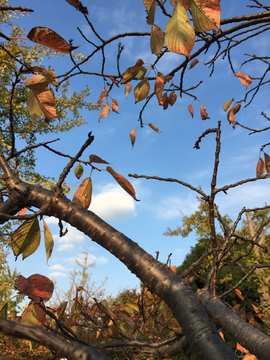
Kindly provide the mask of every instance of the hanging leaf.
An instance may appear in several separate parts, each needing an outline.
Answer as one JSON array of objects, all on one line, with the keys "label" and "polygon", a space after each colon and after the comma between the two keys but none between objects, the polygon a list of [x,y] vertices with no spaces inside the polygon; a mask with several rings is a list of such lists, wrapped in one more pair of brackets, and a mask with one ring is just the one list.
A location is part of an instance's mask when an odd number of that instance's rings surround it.
[{"label": "hanging leaf", "polygon": [[99,105],[107,98],[108,94],[108,90],[105,86],[101,93],[97,103]]},{"label": "hanging leaf", "polygon": [[48,28],[44,27],[33,27],[29,33],[28,32],[27,38],[34,42],[48,47],[54,50],[64,53],[69,53],[79,47],[74,47],[63,39],[62,37],[52,30]]},{"label": "hanging leaf", "polygon": [[76,166],[74,171],[75,173],[76,178],[79,179],[80,179],[83,174],[84,170],[83,166],[79,164],[79,165]]},{"label": "hanging leaf", "polygon": [[244,86],[249,87],[247,86],[251,85],[252,81],[250,77],[248,75],[244,74],[242,74],[240,70],[236,73],[235,72],[235,76],[237,76],[240,81]]},{"label": "hanging leaf", "polygon": [[27,100],[27,106],[32,119],[34,119],[44,114],[48,119],[57,118],[58,118],[56,111],[55,103],[54,94],[52,89],[45,88],[45,89],[41,91],[35,90],[34,91],[30,90]]},{"label": "hanging leaf", "polygon": [[19,322],[23,325],[30,326],[42,326],[45,322],[46,318],[46,314],[42,308],[39,305],[32,302],[30,302],[30,303],[24,311],[21,318],[21,322]]},{"label": "hanging leaf", "polygon": [[27,107],[31,117],[33,120],[43,115],[43,113],[40,107],[36,97],[33,91],[31,89],[30,91],[27,98]]},{"label": "hanging leaf", "polygon": [[175,91],[172,91],[169,96],[168,99],[169,104],[172,106],[173,106],[177,99],[177,95]]},{"label": "hanging leaf", "polygon": [[238,113],[241,107],[241,104],[238,104],[233,107],[233,112],[234,114]]},{"label": "hanging leaf", "polygon": [[132,149],[133,147],[135,142],[136,136],[136,127],[135,129],[131,130],[130,134],[129,134],[131,141],[132,145]]},{"label": "hanging leaf", "polygon": [[140,101],[144,100],[148,95],[150,90],[150,86],[149,83],[148,78],[144,78],[143,80],[138,83],[134,89],[135,103],[135,104]]},{"label": "hanging leaf", "polygon": [[233,100],[234,99],[230,100],[229,100],[225,102],[223,106],[223,110],[226,112],[230,106]]},{"label": "hanging leaf", "polygon": [[170,3],[175,7],[177,2],[179,2],[183,7],[184,5],[185,10],[187,10],[191,7],[190,0],[170,0]]},{"label": "hanging leaf", "polygon": [[100,119],[104,118],[108,115],[110,111],[110,107],[109,104],[106,104],[106,105],[101,112],[98,120],[100,121]]},{"label": "hanging leaf", "polygon": [[90,177],[88,179],[87,177],[79,187],[75,193],[72,201],[77,204],[85,208],[86,209],[88,209],[91,203],[92,191],[92,181]]},{"label": "hanging leaf", "polygon": [[243,301],[245,301],[245,300],[240,290],[239,289],[235,289],[233,290],[238,297]]},{"label": "hanging leaf", "polygon": [[82,5],[82,3],[78,0],[66,0],[67,2],[76,8],[76,10],[78,10],[84,14],[84,15],[88,15],[88,11],[86,7]]},{"label": "hanging leaf", "polygon": [[230,123],[232,123],[234,130],[235,128],[235,118],[234,114],[233,107],[231,107],[227,114],[227,118]]},{"label": "hanging leaf", "polygon": [[141,80],[143,79],[147,71],[147,68],[143,66],[139,69],[137,76],[138,79]]},{"label": "hanging leaf", "polygon": [[188,109],[193,119],[194,113],[193,106],[191,103],[188,107]]},{"label": "hanging leaf", "polygon": [[139,70],[143,65],[144,64],[143,60],[139,59],[136,62],[135,66],[133,66],[127,69],[123,75],[122,84],[125,84],[129,82],[134,79],[137,75],[139,71]]},{"label": "hanging leaf", "polygon": [[135,191],[133,187],[129,181],[121,175],[115,172],[111,167],[107,166],[106,170],[109,172],[122,188],[130,195],[134,198],[134,200],[138,201],[140,200],[136,199]]},{"label": "hanging leaf", "polygon": [[116,100],[114,99],[112,99],[112,111],[116,112],[117,114],[118,112],[118,105]]},{"label": "hanging leaf", "polygon": [[132,86],[130,82],[128,82],[125,87],[125,93],[126,99],[127,97],[130,92],[132,88]]},{"label": "hanging leaf", "polygon": [[270,172],[270,156],[265,153],[264,152],[265,162],[266,170],[269,175]]},{"label": "hanging leaf", "polygon": [[219,0],[191,0],[191,7],[193,23],[196,31],[201,32],[206,32],[216,28],[220,30],[220,20],[221,10]]},{"label": "hanging leaf", "polygon": [[191,69],[196,66],[199,62],[199,60],[195,59],[193,59],[191,63],[189,68],[187,69]]},{"label": "hanging leaf", "polygon": [[163,92],[164,84],[164,80],[160,77],[157,76],[156,78],[154,90],[157,98],[159,100],[161,97]]},{"label": "hanging leaf", "polygon": [[40,231],[38,219],[34,219],[25,221],[18,229],[16,229],[12,236],[11,246],[14,254],[17,258],[21,253],[23,260],[32,254],[36,251],[40,243]]},{"label": "hanging leaf", "polygon": [[259,177],[263,175],[265,171],[265,164],[260,156],[258,163],[257,164],[256,172],[256,176]]},{"label": "hanging leaf", "polygon": [[51,256],[54,245],[54,242],[53,237],[47,225],[43,219],[44,234],[45,246],[47,261],[48,264],[48,261]]},{"label": "hanging leaf", "polygon": [[26,206],[25,208],[21,209],[18,213],[18,215],[22,216],[23,214],[24,216],[27,210]]},{"label": "hanging leaf", "polygon": [[167,92],[163,94],[159,100],[158,104],[161,106],[163,106],[164,111],[165,110],[168,108],[169,100],[168,102]]},{"label": "hanging leaf", "polygon": [[150,127],[155,131],[159,133],[160,133],[159,129],[157,128],[159,127],[157,127],[151,123],[148,123],[149,128]]},{"label": "hanging leaf", "polygon": [[185,55],[189,58],[195,42],[195,32],[193,27],[189,23],[189,18],[184,7],[178,2],[177,2],[172,16],[165,28],[165,40],[167,48],[172,52],[179,54]]},{"label": "hanging leaf", "polygon": [[45,89],[48,85],[50,83],[54,80],[53,79],[51,80],[47,77],[40,75],[33,75],[30,79],[29,78],[25,84],[25,86],[32,90],[36,90],[41,91]]},{"label": "hanging leaf", "polygon": [[46,302],[47,301],[51,298],[54,288],[53,282],[48,278],[44,276],[37,274],[33,274],[35,275],[32,275],[26,279],[24,276],[20,275],[16,278],[15,283],[17,290],[21,293],[27,296],[31,299],[36,302],[42,301]]},{"label": "hanging leaf", "polygon": [[206,112],[206,107],[201,104],[201,119],[204,120],[209,119],[208,114]]},{"label": "hanging leaf", "polygon": [[89,158],[91,164],[91,162],[105,164],[110,164],[96,155],[90,155]]},{"label": "hanging leaf", "polygon": [[157,26],[153,24],[152,26],[150,40],[151,51],[157,56],[159,56],[161,52],[164,45],[164,32]]}]

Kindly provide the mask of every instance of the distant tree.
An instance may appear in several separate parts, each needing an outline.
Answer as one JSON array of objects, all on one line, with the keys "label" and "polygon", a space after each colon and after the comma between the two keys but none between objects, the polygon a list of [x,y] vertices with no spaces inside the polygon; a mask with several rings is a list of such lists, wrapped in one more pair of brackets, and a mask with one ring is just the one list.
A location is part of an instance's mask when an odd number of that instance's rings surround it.
[{"label": "distant tree", "polygon": [[[261,208],[242,209],[233,223],[221,215],[216,204],[216,195],[241,185],[269,178],[270,168],[268,154],[258,160],[256,178],[247,179],[218,188],[217,183],[221,146],[221,124],[204,131],[193,146],[197,149],[209,134],[215,134],[215,157],[209,193],[177,179],[143,175],[129,175],[134,178],[141,178],[178,183],[196,192],[206,204],[209,223],[207,234],[209,245],[204,261],[208,265],[203,287],[194,292],[187,279],[180,277],[145,251],[136,243],[112,227],[88,209],[91,202],[92,184],[91,176],[84,179],[71,201],[65,195],[63,185],[67,175],[75,163],[75,176],[81,178],[83,171],[81,156],[95,138],[90,132],[76,155],[60,154],[71,158],[52,190],[45,180],[39,181],[38,175],[31,180],[27,167],[34,167],[32,152],[35,148],[42,145],[32,140],[33,132],[55,131],[54,120],[63,109],[60,101],[58,111],[52,88],[60,86],[77,74],[81,74],[100,77],[105,85],[97,104],[106,103],[99,116],[99,120],[109,115],[110,110],[118,111],[117,101],[111,97],[112,89],[124,84],[127,97],[134,83],[135,102],[145,101],[139,115],[139,126],[130,131],[131,144],[135,144],[136,132],[146,125],[143,121],[143,113],[150,100],[156,98],[158,104],[165,110],[176,102],[178,94],[193,99],[188,109],[193,117],[193,101],[199,101],[201,108],[200,115],[202,120],[209,118],[205,107],[194,94],[201,81],[185,89],[184,82],[187,68],[191,69],[200,62],[210,67],[212,75],[217,60],[223,58],[227,60],[234,75],[248,88],[244,99],[226,101],[224,106],[230,126],[248,128],[235,119],[242,103],[248,104],[254,100],[259,90],[267,87],[270,67],[268,52],[265,56],[247,55],[239,70],[234,68],[232,60],[234,48],[240,45],[247,49],[249,40],[269,33],[270,7],[256,0],[247,3],[249,8],[240,16],[221,19],[220,2],[216,0],[172,0],[171,5],[166,1],[144,0],[147,12],[147,22],[151,27],[151,32],[128,32],[104,39],[88,17],[90,11],[79,1],[67,0],[82,13],[96,41],[90,40],[79,30],[92,47],[89,54],[76,62],[73,45],[48,28],[35,27],[27,34],[28,39],[51,49],[69,54],[72,62],[70,70],[57,76],[50,68],[44,69],[38,64],[33,64],[23,54],[23,49],[16,36],[1,35],[4,40],[0,47],[7,58],[12,60],[16,69],[11,70],[12,82],[2,92],[3,98],[0,164],[2,171],[2,181],[0,211],[0,222],[5,225],[11,220],[25,221],[13,232],[11,246],[15,256],[22,255],[25,259],[39,247],[40,235],[39,220],[44,215],[59,218],[60,234],[63,236],[62,221],[66,221],[106,249],[126,265],[143,282],[145,289],[145,301],[149,302],[150,309],[140,312],[144,318],[143,326],[152,317],[149,329],[151,336],[141,339],[142,333],[138,330],[138,337],[134,340],[138,324],[131,321],[121,303],[113,308],[105,301],[85,308],[80,293],[84,289],[77,289],[74,302],[74,312],[67,327],[62,321],[66,317],[65,304],[59,304],[55,314],[44,305],[53,294],[53,282],[39,274],[24,278],[21,274],[16,280],[17,290],[32,300],[23,314],[20,323],[0,318],[0,331],[7,336],[14,336],[44,345],[52,351],[54,358],[64,357],[70,359],[107,359],[108,356],[98,351],[113,346],[113,355],[119,347],[125,347],[125,357],[130,358],[137,357],[169,358],[178,354],[190,347],[197,359],[208,360],[225,359],[236,359],[235,350],[246,353],[245,360],[253,354],[259,359],[269,360],[270,338],[257,328],[257,323],[247,318],[247,313],[238,315],[230,306],[221,300],[230,293],[236,292],[245,279],[256,271],[259,278],[270,265],[267,258],[268,240],[264,235],[270,222],[268,218],[258,219],[258,226],[248,219],[249,233],[239,233],[241,218],[256,211],[269,210],[269,204]],[[120,39],[132,36],[140,41],[141,37],[150,37],[150,49],[157,56],[154,64],[146,65],[142,59],[135,59],[128,69],[122,69],[121,58],[123,48],[119,43],[115,71],[106,71],[106,46]],[[239,281],[223,294],[219,295],[219,277],[223,268],[232,266],[231,259],[235,265],[241,261],[250,266]],[[94,170],[105,170],[137,201],[135,190],[127,179],[113,170],[106,161],[92,154],[86,164]],[[179,65],[165,75],[158,71],[160,59],[165,59],[169,52],[179,53]],[[162,314],[162,303],[175,318],[168,317],[178,328],[175,336],[167,340],[167,328],[158,322]],[[89,321],[97,337],[116,336],[118,342],[93,344],[88,337]],[[53,240],[47,225],[43,220],[47,260],[52,252]],[[97,54],[101,54],[100,70],[94,71],[83,66]],[[4,1],[0,11],[7,15],[13,10],[24,12],[26,8],[8,7]],[[253,304],[253,308],[262,323],[266,326],[270,319]],[[259,64],[260,72],[256,67],[256,77],[251,77],[244,72],[246,63],[251,68]],[[25,148],[19,148],[17,140],[21,136],[28,142]],[[247,129],[255,133],[265,131],[270,127]],[[216,221],[221,225],[222,237],[216,233]],[[225,333],[234,339],[234,345],[226,339],[221,338]],[[31,115],[24,124],[27,98],[27,109]],[[147,123],[153,131],[160,132],[155,124]],[[205,53],[214,48],[215,52],[206,59]],[[237,255],[239,243],[241,251],[238,257],[232,258],[231,254]],[[48,330],[42,328],[34,325],[45,325]],[[172,80],[178,73],[179,81]],[[155,89],[150,93],[150,82]],[[73,104],[68,103],[66,109],[72,108]],[[269,120],[266,114],[262,113],[264,119]],[[76,124],[68,124],[71,129]],[[8,47],[15,44],[11,51]],[[263,144],[261,151],[268,145]],[[156,16],[156,11],[163,20]],[[21,124],[19,115],[23,116]]]}]

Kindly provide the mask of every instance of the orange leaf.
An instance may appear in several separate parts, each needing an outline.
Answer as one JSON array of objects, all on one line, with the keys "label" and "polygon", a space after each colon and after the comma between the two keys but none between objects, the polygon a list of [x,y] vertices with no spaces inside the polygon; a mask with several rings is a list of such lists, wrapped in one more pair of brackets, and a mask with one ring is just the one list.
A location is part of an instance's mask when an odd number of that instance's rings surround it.
[{"label": "orange leaf", "polygon": [[79,47],[74,47],[63,39],[62,37],[52,30],[48,28],[44,27],[33,27],[27,36],[30,40],[37,43],[48,47],[54,50],[65,53],[70,53],[70,52]]},{"label": "orange leaf", "polygon": [[128,82],[125,87],[125,93],[126,99],[127,97],[130,92],[132,88],[132,86],[130,82]]},{"label": "orange leaf", "polygon": [[258,163],[257,162],[256,175],[258,177],[262,176],[265,171],[265,164],[260,156]]},{"label": "orange leaf", "polygon": [[235,128],[235,119],[234,114],[233,107],[231,107],[227,114],[227,118],[230,123],[232,123],[234,130]]},{"label": "orange leaf", "polygon": [[168,108],[169,100],[168,102],[167,91],[166,94],[165,92],[159,100],[158,104],[161,106],[163,106],[164,111],[165,110]]},{"label": "orange leaf", "polygon": [[156,78],[154,90],[158,100],[159,100],[162,95],[164,86],[164,80],[160,77],[157,76]]},{"label": "orange leaf", "polygon": [[191,103],[188,107],[188,109],[193,119],[194,113],[194,112],[192,104]]},{"label": "orange leaf", "polygon": [[133,187],[129,181],[121,175],[115,172],[112,168],[108,166],[106,169],[114,178],[123,189],[130,195],[134,198],[134,200],[138,201],[140,200],[136,199],[135,191]]},{"label": "orange leaf", "polygon": [[118,105],[116,100],[114,99],[112,99],[112,111],[116,112],[117,114],[118,112]]},{"label": "orange leaf", "polygon": [[220,329],[219,334],[224,341],[225,341],[225,340],[222,330],[221,331]]},{"label": "orange leaf", "polygon": [[189,68],[187,69],[191,69],[199,63],[199,60],[195,59],[193,59],[191,63]]},{"label": "orange leaf", "polygon": [[46,117],[50,119],[54,118],[58,118],[56,111],[55,101],[54,96],[53,90],[48,88],[43,89],[45,90],[39,91],[34,90],[33,92],[37,101],[38,104],[41,110],[45,115]]},{"label": "orange leaf", "polygon": [[22,216],[23,214],[24,216],[27,210],[27,208],[25,208],[21,209],[18,213],[18,215]]},{"label": "orange leaf", "polygon": [[132,144],[132,149],[133,147],[135,142],[136,136],[136,129],[132,129],[134,130],[131,130],[130,135],[131,142]]},{"label": "orange leaf", "polygon": [[175,91],[172,91],[169,96],[168,99],[169,104],[172,106],[173,106],[177,99],[177,95]]},{"label": "orange leaf", "polygon": [[241,83],[247,87],[250,85],[251,85],[252,81],[250,77],[248,75],[244,74],[242,74],[240,70],[236,73],[235,72],[235,76],[237,76]]},{"label": "orange leaf", "polygon": [[265,153],[264,152],[265,162],[266,170],[269,175],[270,172],[270,156]]},{"label": "orange leaf", "polygon": [[150,127],[155,131],[159,133],[160,133],[159,129],[154,125],[152,123],[148,123],[149,128]]},{"label": "orange leaf", "polygon": [[118,88],[119,86],[115,79],[111,76],[108,78],[113,82],[114,86],[115,84]]},{"label": "orange leaf", "polygon": [[243,354],[243,352],[247,353],[250,351],[247,350],[238,343],[237,344],[237,350],[241,351]]},{"label": "orange leaf", "polygon": [[75,193],[73,198],[73,202],[87,209],[89,208],[91,202],[92,192],[92,182],[90,176],[88,179],[87,177],[79,187]]},{"label": "orange leaf", "polygon": [[103,87],[105,88],[101,91],[103,92],[101,93],[97,103],[99,105],[106,99],[108,95],[108,91],[106,87]]},{"label": "orange leaf", "polygon": [[208,114],[206,112],[206,107],[201,104],[201,119],[204,120],[209,119]]},{"label": "orange leaf", "polygon": [[173,273],[176,274],[177,272],[176,267],[175,266],[171,266],[170,268]]},{"label": "orange leaf", "polygon": [[243,301],[245,301],[244,296],[243,298],[241,291],[239,289],[235,289],[233,290],[238,297]]},{"label": "orange leaf", "polygon": [[225,102],[223,106],[223,110],[226,112],[230,106],[233,100],[234,99],[230,100],[229,100]]},{"label": "orange leaf", "polygon": [[106,105],[101,112],[98,120],[100,121],[100,119],[104,118],[108,115],[110,111],[110,107],[109,104],[106,104]]}]

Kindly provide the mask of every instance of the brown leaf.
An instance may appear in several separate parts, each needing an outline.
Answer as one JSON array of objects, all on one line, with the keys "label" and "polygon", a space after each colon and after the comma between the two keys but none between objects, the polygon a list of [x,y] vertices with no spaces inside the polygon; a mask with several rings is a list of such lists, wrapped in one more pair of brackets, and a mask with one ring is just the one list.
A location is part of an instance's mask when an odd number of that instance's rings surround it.
[{"label": "brown leaf", "polygon": [[139,70],[143,65],[144,64],[143,60],[139,59],[138,58],[135,65],[129,68],[125,71],[123,75],[122,84],[125,84],[129,82],[134,79],[137,75],[139,71]]},{"label": "brown leaf", "polygon": [[118,112],[118,105],[116,100],[114,99],[112,99],[112,111],[116,112],[117,114]]},{"label": "brown leaf", "polygon": [[157,76],[156,78],[154,90],[157,98],[159,100],[161,97],[163,92],[164,84],[164,80],[160,77]]},{"label": "brown leaf", "polygon": [[99,105],[107,98],[108,94],[108,90],[105,86],[104,89],[103,89],[101,94],[100,95],[99,100],[98,98],[97,104]]},{"label": "brown leaf", "polygon": [[90,162],[105,164],[109,164],[109,163],[99,157],[95,155],[90,155],[89,158]]},{"label": "brown leaf", "polygon": [[84,14],[85,15],[89,14],[88,13],[88,11],[86,7],[82,5],[82,3],[78,0],[66,0],[67,2],[76,8],[76,10],[78,10]]},{"label": "brown leaf", "polygon": [[229,100],[225,102],[223,106],[223,110],[226,112],[230,106],[233,100],[234,99],[230,100]]},{"label": "brown leaf", "polygon": [[201,119],[204,120],[209,119],[208,114],[206,112],[206,107],[201,104]]},{"label": "brown leaf", "polygon": [[106,104],[106,105],[101,112],[98,120],[101,121],[99,120],[105,117],[109,114],[110,110],[110,108],[109,104]]},{"label": "brown leaf", "polygon": [[244,296],[243,298],[241,291],[239,289],[235,289],[233,290],[238,297],[243,301],[245,301]]},{"label": "brown leaf", "polygon": [[199,60],[195,59],[194,58],[190,64],[190,67],[187,69],[191,69],[199,63]]},{"label": "brown leaf", "polygon": [[108,166],[106,169],[114,178],[123,189],[130,195],[134,198],[134,200],[138,201],[140,200],[136,199],[135,191],[133,187],[129,181],[121,175],[115,172],[112,168]]},{"label": "brown leaf", "polygon": [[193,106],[191,103],[188,107],[188,109],[193,119],[194,113]]},{"label": "brown leaf", "polygon": [[54,118],[58,118],[58,116],[56,112],[56,108],[55,104],[54,93],[52,89],[46,88],[44,90],[40,91],[33,91],[36,99],[40,108],[47,118],[51,119]]},{"label": "brown leaf", "polygon": [[227,114],[227,118],[230,123],[232,123],[234,130],[235,128],[235,119],[234,114],[233,107],[231,107]]},{"label": "brown leaf", "polygon": [[35,275],[32,275],[26,279],[24,276],[20,275],[16,278],[15,283],[17,290],[21,293],[27,296],[31,299],[36,302],[42,301],[46,302],[47,301],[51,298],[54,288],[53,282],[48,278],[44,276],[37,274],[33,274]]},{"label": "brown leaf", "polygon": [[264,152],[265,162],[266,170],[269,175],[270,172],[270,156],[265,153]]},{"label": "brown leaf", "polygon": [[159,100],[158,104],[161,106],[163,106],[164,111],[165,110],[168,108],[169,100],[168,102],[167,91],[166,94],[165,92]]},{"label": "brown leaf", "polygon": [[127,97],[130,92],[132,88],[132,86],[130,82],[128,82],[125,87],[125,93],[126,99]]},{"label": "brown leaf", "polygon": [[132,130],[131,129],[130,136],[129,134],[131,141],[132,145],[132,149],[133,147],[135,142],[136,136],[136,128]]},{"label": "brown leaf", "polygon": [[260,156],[258,163],[257,162],[256,175],[258,177],[262,176],[265,171],[265,164]]},{"label": "brown leaf", "polygon": [[48,47],[54,50],[65,53],[70,53],[70,52],[79,47],[74,47],[63,39],[62,37],[52,30],[48,28],[44,27],[33,27],[27,36],[30,40],[37,43]]},{"label": "brown leaf", "polygon": [[177,99],[177,95],[175,91],[172,91],[169,96],[168,99],[169,104],[172,106],[173,106]]},{"label": "brown leaf", "polygon": [[157,127],[151,123],[148,123],[149,128],[150,127],[155,131],[159,133],[160,133],[159,129],[157,128],[159,127]]},{"label": "brown leaf", "polygon": [[241,83],[247,87],[250,85],[251,85],[252,81],[250,77],[248,75],[241,73],[240,69],[236,74],[235,72],[235,76],[237,76]]}]

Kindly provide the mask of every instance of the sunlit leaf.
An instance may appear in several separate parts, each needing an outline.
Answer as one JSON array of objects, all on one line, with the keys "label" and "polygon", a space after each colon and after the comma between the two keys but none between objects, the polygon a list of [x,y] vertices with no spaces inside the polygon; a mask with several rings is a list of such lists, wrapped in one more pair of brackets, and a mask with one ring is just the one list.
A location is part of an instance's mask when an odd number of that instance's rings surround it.
[{"label": "sunlit leaf", "polygon": [[53,237],[47,225],[43,219],[44,234],[45,246],[47,261],[48,264],[48,261],[51,256],[54,245],[54,242]]},{"label": "sunlit leaf", "polygon": [[130,195],[134,198],[134,200],[138,201],[140,200],[136,199],[135,191],[133,187],[129,181],[121,175],[115,172],[112,168],[108,166],[106,169],[113,177],[124,190]]},{"label": "sunlit leaf", "polygon": [[233,112],[234,114],[238,113],[241,107],[241,104],[238,104],[233,107]]},{"label": "sunlit leaf", "polygon": [[45,114],[46,117],[50,119],[54,118],[58,118],[56,111],[55,101],[54,96],[53,90],[51,89],[45,88],[45,89],[41,91],[34,90],[34,91],[30,90],[27,101],[27,106],[32,118],[34,119],[38,116]]},{"label": "sunlit leaf", "polygon": [[189,23],[189,18],[184,7],[178,2],[176,3],[175,9],[171,18],[167,24],[165,28],[165,40],[167,48],[171,51],[175,53],[184,55],[189,58],[195,42],[195,32],[193,27]]},{"label": "sunlit leaf", "polygon": [[134,89],[135,103],[136,103],[145,99],[148,95],[150,90],[150,87],[148,79],[149,78],[145,78],[139,82]]},{"label": "sunlit leaf", "polygon": [[194,58],[190,64],[190,67],[187,69],[191,69],[199,63],[199,60],[195,59]]},{"label": "sunlit leaf", "polygon": [[75,173],[76,178],[79,179],[80,179],[83,174],[84,170],[83,166],[80,164],[76,166],[74,171]]},{"label": "sunlit leaf", "polygon": [[43,113],[40,107],[36,97],[33,91],[31,89],[28,94],[27,101],[27,107],[32,119],[34,120],[35,119],[43,115]]},{"label": "sunlit leaf", "polygon": [[21,209],[18,213],[18,215],[22,216],[23,214],[24,216],[27,210],[27,208],[25,208]]},{"label": "sunlit leaf", "polygon": [[100,119],[104,118],[108,115],[110,111],[110,107],[109,104],[106,104],[106,105],[101,112],[99,116],[99,122],[100,120]]},{"label": "sunlit leaf", "polygon": [[265,164],[260,156],[258,163],[257,164],[256,172],[256,176],[259,177],[263,175],[265,171]]},{"label": "sunlit leaf", "polygon": [[225,102],[223,106],[223,110],[226,112],[230,106],[233,100],[234,99],[230,100],[229,100]]},{"label": "sunlit leaf", "polygon": [[237,350],[241,351],[243,354],[243,352],[247,353],[249,351],[247,350],[238,343],[237,344]]},{"label": "sunlit leaf", "polygon": [[270,172],[270,156],[268,154],[264,153],[265,160],[265,164],[266,170],[269,175]]},{"label": "sunlit leaf", "polygon": [[138,58],[135,65],[129,68],[125,71],[123,75],[122,84],[125,84],[129,82],[134,79],[137,75],[139,71],[139,70],[143,65],[144,64],[143,60],[139,59]]},{"label": "sunlit leaf", "polygon": [[48,47],[54,50],[64,53],[70,53],[70,52],[79,47],[74,47],[62,38],[62,37],[52,30],[48,28],[44,27],[33,27],[27,36],[30,40],[37,43]]},{"label": "sunlit leaf", "polygon": [[156,0],[143,0],[143,2],[147,10],[147,15],[148,13],[147,20],[147,24],[152,25],[154,22],[155,13],[156,5]]},{"label": "sunlit leaf", "polygon": [[177,2],[179,2],[183,7],[184,5],[185,10],[187,10],[191,7],[190,0],[170,0],[170,3],[175,7]]},{"label": "sunlit leaf", "polygon": [[15,282],[17,290],[21,293],[27,296],[36,302],[42,301],[46,302],[47,301],[51,298],[54,288],[53,282],[48,278],[39,274],[35,274],[30,276],[26,279],[24,276],[20,275],[16,278]]},{"label": "sunlit leaf", "polygon": [[42,326],[44,323],[46,319],[46,314],[44,311],[39,305],[32,302],[31,302],[28,306],[24,311],[21,318],[21,323],[22,325],[31,326]]},{"label": "sunlit leaf", "polygon": [[150,40],[151,51],[157,56],[159,56],[161,52],[164,45],[164,41],[165,37],[164,38],[164,33],[158,26],[153,24],[152,26]]},{"label": "sunlit leaf", "polygon": [[25,86],[32,90],[36,90],[41,91],[46,88],[51,81],[49,78],[41,75],[33,75],[30,79],[29,78],[25,84]]},{"label": "sunlit leaf", "polygon": [[147,68],[143,66],[139,69],[137,76],[139,80],[142,80],[144,77],[147,71]]},{"label": "sunlit leaf", "polygon": [[99,105],[107,98],[108,94],[108,90],[105,86],[101,93],[97,103]]},{"label": "sunlit leaf", "polygon": [[79,187],[75,193],[73,198],[73,202],[87,209],[88,209],[91,203],[92,193],[92,181],[90,177],[88,179],[87,177]]},{"label": "sunlit leaf", "polygon": [[240,290],[239,289],[235,289],[233,290],[238,297],[243,301],[245,301],[245,300]]},{"label": "sunlit leaf", "polygon": [[201,119],[204,120],[209,119],[208,114],[206,112],[206,107],[201,104]]},{"label": "sunlit leaf", "polygon": [[219,334],[224,341],[225,341],[225,340],[222,330],[219,330]]},{"label": "sunlit leaf", "polygon": [[169,96],[168,99],[169,104],[172,106],[173,106],[177,99],[177,95],[175,91],[172,91]]},{"label": "sunlit leaf", "polygon": [[110,164],[96,155],[90,155],[89,158],[90,162],[105,164]]},{"label": "sunlit leaf", "polygon": [[154,90],[158,100],[161,98],[163,92],[164,84],[164,80],[160,77],[157,76],[156,78]]},{"label": "sunlit leaf", "polygon": [[136,136],[136,127],[135,129],[131,130],[130,134],[129,134],[131,141],[132,145],[132,149],[133,147],[135,142]]},{"label": "sunlit leaf", "polygon": [[235,76],[237,76],[240,81],[244,86],[249,87],[247,86],[251,85],[252,81],[250,77],[248,75],[241,73],[240,69],[236,74],[235,72]]},{"label": "sunlit leaf", "polygon": [[118,112],[118,105],[116,100],[114,99],[112,99],[112,111],[116,112],[117,114]]},{"label": "sunlit leaf", "polygon": [[211,30],[215,28],[220,29],[220,18],[221,10],[219,0],[191,0],[191,5],[192,17],[194,25],[196,31],[201,32],[206,32]]},{"label": "sunlit leaf", "polygon": [[76,8],[76,10],[78,10],[84,14],[85,15],[89,14],[88,13],[88,11],[86,7],[82,5],[82,3],[78,0],[66,0],[67,2]]},{"label": "sunlit leaf", "polygon": [[175,266],[171,266],[170,268],[173,273],[176,274],[177,272],[177,270]]},{"label": "sunlit leaf", "polygon": [[159,103],[159,105],[164,107],[163,108],[165,111],[168,107],[169,101],[168,102],[167,92],[165,92],[159,99],[158,105]]},{"label": "sunlit leaf", "polygon": [[194,113],[193,106],[191,103],[188,107],[188,109],[193,119]]},{"label": "sunlit leaf", "polygon": [[40,236],[41,238],[39,224],[38,219],[34,219],[28,220],[21,224],[20,227],[15,230],[12,236],[11,246],[14,254],[17,258],[22,253],[23,260],[32,254],[36,251],[40,243]]},{"label": "sunlit leaf", "polygon": [[227,118],[230,123],[232,123],[234,130],[235,128],[235,118],[234,114],[233,107],[231,107],[228,112],[227,114]]},{"label": "sunlit leaf", "polygon": [[159,129],[157,128],[159,127],[157,127],[151,123],[147,123],[149,124],[147,125],[155,131],[159,133],[160,133]]},{"label": "sunlit leaf", "polygon": [[130,92],[132,88],[132,86],[130,82],[128,82],[125,87],[125,93],[126,99],[127,97]]}]

